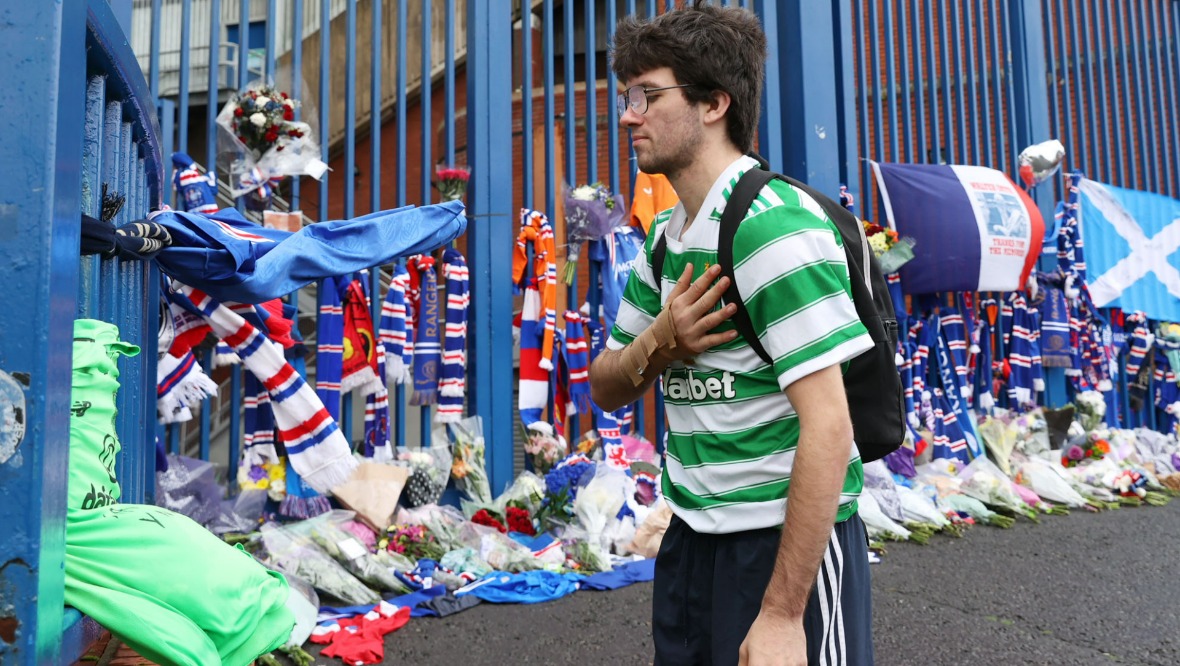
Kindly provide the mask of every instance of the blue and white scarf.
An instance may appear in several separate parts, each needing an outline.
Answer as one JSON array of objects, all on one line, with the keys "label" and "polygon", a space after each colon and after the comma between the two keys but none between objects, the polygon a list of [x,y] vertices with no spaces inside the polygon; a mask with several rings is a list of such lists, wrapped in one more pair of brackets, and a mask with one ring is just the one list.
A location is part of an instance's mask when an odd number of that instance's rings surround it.
[{"label": "blue and white scarf", "polygon": [[416,288],[411,298],[416,311],[417,328],[415,332],[413,378],[414,389],[410,398],[410,405],[420,406],[436,404],[438,396],[438,379],[441,351],[438,316],[439,305],[434,258],[427,255],[417,255],[408,261],[411,274],[411,286]]},{"label": "blue and white scarf", "polygon": [[384,349],[385,377],[388,384],[402,384],[411,380],[410,369],[412,365],[412,354],[413,350],[412,337],[409,333],[412,329],[412,319],[407,308],[406,294],[410,281],[409,274],[404,266],[398,264],[393,267],[393,275],[382,308],[379,327],[379,340]]},{"label": "blue and white scarf", "polygon": [[462,254],[451,247],[443,252],[443,272],[446,290],[445,337],[439,386],[438,406],[434,420],[439,423],[458,422],[463,417],[465,387],[467,319],[470,302],[468,269]]}]

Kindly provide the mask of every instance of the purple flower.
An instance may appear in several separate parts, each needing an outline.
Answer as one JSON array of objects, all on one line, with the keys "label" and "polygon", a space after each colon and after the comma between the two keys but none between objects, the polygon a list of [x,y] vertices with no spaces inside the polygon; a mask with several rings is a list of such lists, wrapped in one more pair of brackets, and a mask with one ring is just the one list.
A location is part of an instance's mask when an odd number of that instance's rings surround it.
[{"label": "purple flower", "polygon": [[1085,457],[1085,454],[1081,447],[1072,444],[1067,450],[1066,455],[1070,460],[1079,461]]},{"label": "purple flower", "polygon": [[251,480],[256,482],[268,477],[267,471],[262,467],[258,465],[252,465],[248,476]]}]

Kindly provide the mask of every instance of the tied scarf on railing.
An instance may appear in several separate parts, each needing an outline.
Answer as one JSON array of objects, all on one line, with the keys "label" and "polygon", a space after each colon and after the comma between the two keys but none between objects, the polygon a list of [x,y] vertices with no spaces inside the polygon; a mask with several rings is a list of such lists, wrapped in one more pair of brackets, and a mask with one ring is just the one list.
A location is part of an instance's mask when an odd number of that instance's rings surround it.
[{"label": "tied scarf on railing", "polygon": [[447,307],[445,317],[445,338],[439,387],[438,409],[434,421],[441,423],[456,422],[462,419],[465,389],[467,317],[470,300],[468,284],[469,272],[462,254],[451,247],[443,252],[443,271],[446,287]]},{"label": "tied scarf on railing", "polygon": [[419,406],[436,404],[438,396],[438,377],[441,354],[438,319],[438,295],[434,259],[426,255],[418,255],[408,260],[412,305],[416,311],[417,328],[414,343],[413,390],[410,400],[411,405]]},{"label": "tied scarf on railing", "polygon": [[189,298],[216,335],[234,348],[246,368],[255,374],[269,392],[279,433],[293,467],[313,489],[319,492],[328,492],[348,479],[357,464],[337,424],[315,393],[286,361],[279,346],[270,342],[241,317],[204,293],[187,286],[181,286],[182,293]]},{"label": "tied scarf on railing", "polygon": [[398,264],[393,267],[393,275],[382,308],[380,323],[379,339],[385,350],[385,376],[387,384],[402,384],[410,380],[410,370],[412,363],[412,343],[408,336],[406,293],[410,280],[409,275],[404,266]]}]

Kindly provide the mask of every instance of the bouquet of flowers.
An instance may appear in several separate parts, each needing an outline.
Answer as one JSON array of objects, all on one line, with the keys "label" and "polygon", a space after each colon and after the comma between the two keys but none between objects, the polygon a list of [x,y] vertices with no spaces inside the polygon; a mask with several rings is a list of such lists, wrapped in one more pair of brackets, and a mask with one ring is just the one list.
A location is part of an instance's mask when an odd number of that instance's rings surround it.
[{"label": "bouquet of flowers", "polygon": [[1107,440],[1099,438],[1095,432],[1084,436],[1074,438],[1064,447],[1061,458],[1062,466],[1067,468],[1076,466],[1087,460],[1100,460],[1111,451],[1111,446]]},{"label": "bouquet of flowers", "polygon": [[524,449],[527,457],[536,473],[542,476],[546,475],[558,461],[565,457],[567,453],[565,442],[563,438],[555,437],[551,425],[543,421],[538,421],[528,426],[525,435]]},{"label": "bouquet of flowers", "polygon": [[440,164],[435,167],[436,186],[444,201],[449,201],[461,199],[466,191],[470,175],[470,170],[467,166],[459,165],[447,166]]},{"label": "bouquet of flowers", "polygon": [[468,418],[456,423],[448,424],[447,429],[453,439],[452,448],[454,456],[450,475],[455,479],[457,487],[465,493],[472,502],[483,505],[491,503],[493,499],[486,469],[485,456],[485,442],[482,432],[482,423],[479,416]]},{"label": "bouquet of flowers", "polygon": [[914,258],[913,249],[915,243],[914,239],[908,237],[903,239],[899,237],[896,231],[868,221],[863,221],[866,237],[870,246],[878,260],[882,272],[886,274],[896,272],[906,263]]},{"label": "bouquet of flowers", "polygon": [[1106,409],[1106,403],[1102,394],[1097,391],[1084,391],[1077,394],[1075,400],[1078,410],[1078,418],[1083,428],[1088,432],[1095,430],[1103,421]]},{"label": "bouquet of flowers", "polygon": [[402,524],[391,526],[387,531],[387,549],[414,560],[427,559],[438,560],[445,554],[446,550],[437,540],[432,532],[425,525]]},{"label": "bouquet of flowers", "polygon": [[586,241],[604,238],[623,220],[625,205],[621,195],[612,194],[610,190],[601,183],[596,182],[591,184],[564,188],[564,205],[567,246],[566,262],[562,270],[561,279],[567,285],[572,284],[575,276],[582,243]]},{"label": "bouquet of flowers", "polygon": [[321,152],[308,123],[295,120],[295,112],[301,103],[268,84],[255,83],[233,95],[217,116],[219,155],[220,165],[229,173],[233,197],[253,193],[258,199],[268,200],[278,182],[285,176],[306,175],[319,179],[327,170],[327,165],[319,159]]},{"label": "bouquet of flowers", "polygon": [[399,446],[398,463],[408,467],[410,471],[402,497],[407,505],[413,507],[436,503],[445,490],[452,467],[452,458],[447,446],[434,446],[420,450],[409,450]]},{"label": "bouquet of flowers", "polygon": [[258,462],[250,464],[243,458],[243,463],[238,467],[237,480],[240,489],[245,490],[255,489],[266,491],[269,498],[280,503],[286,496],[286,483],[285,464],[281,458],[276,462]]}]

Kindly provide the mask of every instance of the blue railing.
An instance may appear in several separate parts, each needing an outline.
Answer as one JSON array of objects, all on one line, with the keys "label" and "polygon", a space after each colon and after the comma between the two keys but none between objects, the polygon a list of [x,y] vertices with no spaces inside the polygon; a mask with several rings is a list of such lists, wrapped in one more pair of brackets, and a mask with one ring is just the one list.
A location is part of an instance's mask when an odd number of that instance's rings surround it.
[{"label": "blue railing", "polygon": [[[0,203],[0,313],[0,370],[25,384],[27,432],[14,457],[0,462],[4,539],[0,612],[0,659],[44,663],[70,658],[94,627],[71,617],[63,648],[62,579],[70,369],[68,349],[74,317],[89,316],[115,322],[145,353],[122,362],[119,429],[125,451],[119,471],[129,501],[151,499],[157,273],[151,265],[77,258],[79,212],[95,213],[104,184],[128,198],[117,223],[141,217],[155,200],[172,201],[166,156],[175,147],[211,167],[216,150],[216,111],[232,91],[248,83],[246,30],[239,30],[238,68],[225,68],[223,27],[250,21],[250,0],[223,17],[221,0],[144,0],[134,10],[150,12],[150,39],[138,65],[106,1],[22,4],[8,10],[3,62],[33,64],[6,69],[0,95],[0,171],[10,185]],[[554,218],[562,183],[601,181],[630,199],[635,166],[618,123],[604,50],[619,13],[647,16],[669,9],[672,0],[435,0],[413,3],[266,0],[265,74],[305,104],[300,116],[313,119],[332,172],[316,185],[294,182],[284,194],[292,207],[319,221],[434,199],[429,177],[436,162],[465,163],[473,169],[467,201],[471,223],[464,241],[472,282],[468,413],[483,416],[493,488],[502,489],[516,471],[511,259],[520,206],[541,207]],[[770,54],[758,148],[773,165],[830,193],[846,182],[869,216],[875,216],[875,186],[862,159],[983,164],[1014,173],[1021,147],[1057,137],[1071,150],[1066,164],[1104,182],[1180,196],[1180,140],[1170,122],[1180,107],[1180,10],[1169,0],[1124,3],[1107,0],[898,0],[866,3],[855,0],[724,0],[753,9],[766,25]],[[191,453],[233,465],[240,442],[241,375],[236,369],[226,373],[227,433],[217,437],[208,403],[187,433],[173,427],[165,435],[171,450],[180,450],[191,435]],[[394,444],[430,443],[430,409],[409,407],[400,387],[392,398]],[[657,396],[640,405],[635,422],[658,443],[662,438],[663,407]],[[159,49],[179,30],[179,72],[165,71]],[[1032,193],[1045,215],[1065,192],[1045,184]],[[592,274],[585,269],[561,300],[575,309]],[[161,78],[175,74],[180,82],[175,99],[156,100]],[[208,53],[207,80],[192,80],[194,49]],[[161,17],[179,4],[180,23],[163,26]],[[592,425],[585,417],[568,425],[571,438]],[[1048,397],[1065,397],[1059,376]],[[368,75],[368,108],[360,89]],[[290,298],[313,303],[310,291]],[[1151,410],[1132,421],[1151,423]]]},{"label": "blue railing", "polygon": [[122,360],[117,427],[124,450],[117,471],[126,501],[151,502],[154,485],[154,393],[157,328],[157,271],[144,263],[79,257],[80,213],[97,216],[103,191],[124,195],[126,203],[114,222],[120,224],[144,215],[160,195],[163,175],[154,101],[121,26],[105,1],[82,3],[25,3],[6,8],[6,37],[0,45],[6,64],[27,63],[7,68],[0,100],[0,124],[7,138],[0,147],[0,171],[11,185],[0,207],[1,284],[0,369],[25,384],[27,431],[15,454],[0,465],[0,488],[4,494],[2,560],[4,583],[0,591],[0,662],[22,663],[72,662],[96,635],[97,627],[63,606],[66,477],[68,453],[73,319],[88,316],[117,324],[124,339],[143,348],[141,356]]}]

